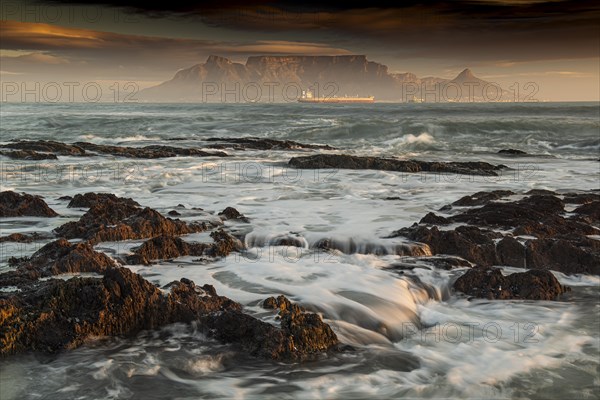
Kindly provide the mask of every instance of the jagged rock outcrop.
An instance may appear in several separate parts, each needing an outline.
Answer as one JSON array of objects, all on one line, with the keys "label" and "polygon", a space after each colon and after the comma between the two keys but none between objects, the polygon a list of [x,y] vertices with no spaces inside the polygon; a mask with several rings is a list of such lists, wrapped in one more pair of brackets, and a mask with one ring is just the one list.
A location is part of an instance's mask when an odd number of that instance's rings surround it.
[{"label": "jagged rock outcrop", "polygon": [[55,141],[43,140],[20,140],[1,145],[0,148],[5,148],[16,149],[26,151],[32,151],[50,154],[69,156],[83,156],[87,154],[84,149],[76,145],[67,144]]},{"label": "jagged rock outcrop", "polygon": [[111,203],[116,203],[124,205],[130,207],[140,207],[139,203],[130,198],[119,197],[111,193],[98,193],[90,192],[83,194],[77,194],[71,198],[67,208],[90,208],[98,204]]},{"label": "jagged rock outcrop", "polygon": [[566,292],[570,291],[570,288],[560,284],[551,272],[543,270],[529,270],[525,272],[514,273],[506,276],[503,275],[500,269],[494,268],[487,268],[477,267],[469,270],[463,275],[456,280],[453,286],[455,290],[459,291],[471,296],[493,300],[494,299],[504,300],[509,299],[550,300],[556,300],[558,296]]},{"label": "jagged rock outcrop", "polygon": [[[202,318],[202,322],[213,329],[210,335],[221,341],[236,343],[253,355],[275,359],[282,359],[301,360],[335,348],[339,344],[339,340],[329,325],[325,324],[317,314],[307,312],[302,308],[292,303],[282,295],[273,300],[279,310],[280,328],[235,311],[227,311],[218,315],[212,315]],[[268,298],[265,303],[272,302]]]},{"label": "jagged rock outcrop", "polygon": [[4,191],[0,193],[0,217],[13,217],[24,216],[47,217],[54,217],[58,215],[55,211],[50,208],[40,196],[36,196],[24,193],[20,194],[12,191]]},{"label": "jagged rock outcrop", "polygon": [[[527,197],[509,202],[506,198],[514,193],[507,191],[497,191],[466,196],[442,209],[447,212],[453,211],[455,206],[472,207],[446,217],[428,213],[419,223],[392,233],[391,237],[402,236],[414,241],[427,244],[433,254],[456,255],[481,266],[504,265],[537,269],[551,269],[569,274],[580,273],[600,275],[600,241],[587,236],[599,234],[598,219],[600,204],[593,193],[570,194],[560,197],[554,192],[534,190]],[[569,214],[565,210],[565,204],[582,204]],[[438,225],[463,224],[454,229],[439,229]]]},{"label": "jagged rock outcrop", "polygon": [[15,150],[13,151],[0,151],[0,155],[8,157],[12,159],[27,160],[56,160],[57,158],[56,154],[38,152],[31,150]]},{"label": "jagged rock outcrop", "polygon": [[484,162],[433,162],[414,160],[404,160],[374,157],[365,157],[337,154],[318,154],[310,156],[295,157],[290,160],[288,165],[295,168],[304,169],[368,169],[414,173],[421,172],[433,172],[474,175],[498,176],[498,171],[505,167],[501,165],[497,166]]},{"label": "jagged rock outcrop", "polygon": [[[75,348],[93,337],[130,336],[142,330],[153,329],[175,322],[196,322],[199,329],[210,336],[227,343],[232,343],[251,355],[280,360],[300,360],[334,348],[338,342],[336,335],[316,314],[307,313],[290,303],[280,312],[281,328],[243,313],[240,304],[218,294],[211,285],[198,286],[186,278],[168,284],[162,290],[128,269],[120,267],[109,257],[93,250],[89,243],[71,244],[62,238],[45,246],[28,259],[21,260],[16,266],[16,270],[0,274],[0,285],[9,289],[0,293],[0,356],[28,351],[53,352]],[[65,279],[52,279],[55,275],[65,272],[95,272],[96,276]],[[39,280],[42,275],[51,279]],[[11,286],[16,286],[16,290],[10,291]]]},{"label": "jagged rock outcrop", "polygon": [[266,138],[252,137],[244,137],[242,138],[210,138],[204,139],[208,142],[219,142],[206,146],[210,148],[222,149],[231,148],[238,150],[254,149],[257,150],[285,150],[308,149],[315,149],[332,150],[336,149],[328,145],[306,144],[290,140],[279,140]]},{"label": "jagged rock outcrop", "polygon": [[148,238],[165,235],[174,236],[203,231],[209,228],[208,223],[187,223],[178,219],[171,219],[150,208],[141,208],[128,201],[120,200],[94,203],[90,208],[78,221],[69,222],[55,229],[56,234],[68,239],[81,238],[94,243],[105,241],[116,241]]},{"label": "jagged rock outcrop", "polygon": [[236,220],[248,223],[251,220],[232,207],[227,207],[222,211],[217,214],[223,219],[228,220]]}]

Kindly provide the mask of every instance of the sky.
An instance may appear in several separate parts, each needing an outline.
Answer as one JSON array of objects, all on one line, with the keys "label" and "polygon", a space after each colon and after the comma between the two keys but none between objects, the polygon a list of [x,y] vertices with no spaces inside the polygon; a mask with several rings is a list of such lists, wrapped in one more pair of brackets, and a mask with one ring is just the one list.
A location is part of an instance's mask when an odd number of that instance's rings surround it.
[{"label": "sky", "polygon": [[141,89],[168,80],[179,70],[203,62],[213,53],[243,63],[250,55],[322,55],[365,54],[369,60],[386,64],[391,72],[411,72],[420,77],[433,76],[452,78],[467,66],[480,78],[497,83],[506,88],[534,83],[539,90],[536,97],[544,101],[597,101],[600,97],[600,2],[581,0],[527,0],[389,1],[371,0],[360,6],[331,1],[294,2],[290,1],[205,1],[193,6],[176,0],[150,5],[143,1],[72,2],[21,0],[3,0],[0,7],[0,80],[5,90],[11,82],[80,82],[99,82],[104,85],[134,81]]}]

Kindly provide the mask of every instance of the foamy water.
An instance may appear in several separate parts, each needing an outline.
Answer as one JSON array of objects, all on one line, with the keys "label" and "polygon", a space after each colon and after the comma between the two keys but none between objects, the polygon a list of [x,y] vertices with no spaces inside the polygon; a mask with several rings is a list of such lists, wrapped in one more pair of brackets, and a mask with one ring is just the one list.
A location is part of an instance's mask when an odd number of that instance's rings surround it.
[{"label": "foamy water", "polygon": [[[584,104],[380,105],[333,106],[281,105],[42,105],[2,105],[2,141],[23,137],[132,146],[159,144],[196,147],[202,138],[220,136],[259,136],[333,145],[342,153],[456,161],[479,160],[510,166],[499,177],[411,174],[382,171],[293,170],[285,165],[289,159],[312,151],[226,151],[233,156],[227,159],[183,157],[153,160],[131,160],[106,156],[79,158],[62,156],[58,161],[30,162],[2,159],[2,189],[39,194],[62,216],[55,218],[7,218],[2,220],[2,234],[51,230],[80,216],[85,210],[69,209],[57,197],[91,191],[113,192],[165,213],[183,203],[182,220],[209,219],[229,205],[251,218],[250,224],[225,222],[228,228],[244,236],[248,251],[206,265],[189,256],[149,267],[130,266],[148,280],[162,285],[182,277],[214,285],[219,293],[242,303],[248,312],[270,321],[271,315],[260,310],[260,300],[281,293],[322,315],[343,341],[355,350],[327,356],[309,363],[289,365],[253,359],[202,336],[194,326],[175,325],[131,339],[96,340],[83,347],[54,357],[17,356],[1,362],[0,398],[342,398],[595,398],[599,390],[598,277],[555,275],[574,290],[561,302],[468,300],[450,291],[451,282],[465,270],[442,271],[424,262],[410,272],[387,268],[401,258],[402,238],[384,239],[390,233],[463,196],[482,190],[509,189],[519,193],[535,188],[561,191],[598,189],[598,104]],[[2,243],[2,269],[11,255],[30,255],[45,242],[26,244]],[[140,242],[101,243],[96,248],[114,256],[126,254]],[[495,153],[502,148],[517,148],[537,156],[504,157]],[[272,246],[273,240],[282,236],[296,238],[302,247]],[[338,252],[324,253],[315,247],[323,238],[337,243]],[[209,240],[206,234],[190,235],[189,240]]]}]

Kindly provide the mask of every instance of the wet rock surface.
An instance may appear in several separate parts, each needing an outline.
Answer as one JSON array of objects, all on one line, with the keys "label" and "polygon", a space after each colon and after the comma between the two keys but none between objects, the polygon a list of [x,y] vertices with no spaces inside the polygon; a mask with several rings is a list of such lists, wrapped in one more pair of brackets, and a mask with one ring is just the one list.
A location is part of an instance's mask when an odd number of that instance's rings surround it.
[{"label": "wet rock surface", "polygon": [[[600,202],[596,201],[594,193],[571,193],[561,197],[553,192],[538,190],[528,192],[528,196],[518,200],[506,199],[514,193],[506,191],[479,193],[464,197],[449,207],[443,207],[444,211],[456,213],[447,217],[429,213],[417,224],[394,232],[391,237],[402,236],[414,241],[427,244],[433,254],[455,255],[482,266],[502,265],[534,269],[549,269],[571,274],[577,273],[600,274],[600,241],[587,236],[600,234],[598,227],[600,211]],[[581,204],[569,214],[564,206],[568,205]],[[463,224],[453,229],[440,229],[447,224]],[[455,210],[456,205],[473,207],[466,209]]]},{"label": "wet rock surface", "polygon": [[[165,158],[169,157],[184,156],[213,157],[227,157],[227,153],[220,151],[209,151],[193,148],[182,148],[170,146],[152,145],[141,147],[131,147],[95,144],[88,142],[78,142],[70,144],[53,141],[39,140],[28,141],[24,140],[7,143],[9,144],[0,145],[0,148],[6,148],[16,150],[11,153],[14,158],[22,156],[25,157],[29,154],[30,159],[42,159],[32,157],[38,157],[42,154],[49,159],[56,159],[56,156],[91,156],[99,154],[106,154],[119,157],[146,159]],[[11,156],[9,153],[4,155]]]},{"label": "wet rock surface", "polygon": [[0,148],[19,149],[17,150],[32,151],[46,153],[51,153],[56,155],[69,156],[83,156],[87,154],[84,149],[76,145],[72,145],[54,141],[38,140],[28,141],[30,140],[22,140],[18,141],[12,142],[0,146]]},{"label": "wet rock surface", "polygon": [[68,239],[81,238],[96,243],[104,241],[118,241],[132,239],[141,239],[164,235],[177,236],[185,234],[204,231],[209,228],[206,223],[187,223],[178,219],[171,219],[148,207],[144,208],[136,206],[131,199],[114,201],[98,202],[90,202],[91,208],[77,221],[69,222],[55,229],[56,234]]},{"label": "wet rock surface", "polygon": [[9,235],[3,236],[0,237],[0,243],[5,242],[30,243],[36,241],[42,240],[49,239],[53,238],[53,236],[45,233],[34,232],[29,234],[18,233],[14,233]]},{"label": "wet rock surface", "polygon": [[[243,313],[240,304],[218,294],[211,285],[198,286],[186,278],[167,284],[163,290],[128,269],[118,266],[110,257],[94,250],[89,243],[73,243],[60,239],[45,246],[29,258],[19,260],[15,270],[0,274],[0,286],[9,288],[14,285],[15,290],[0,292],[0,355],[6,355],[28,351],[53,352],[75,348],[93,337],[130,336],[147,329],[153,329],[176,322],[196,322],[199,329],[208,335],[223,342],[235,344],[251,355],[279,360],[299,360],[333,348],[338,342],[336,335],[318,315],[308,313],[288,301],[280,307],[281,328]],[[52,278],[66,272],[94,272],[94,277],[73,277],[67,280]],[[51,279],[38,280],[43,276]]]},{"label": "wet rock surface", "polygon": [[558,296],[570,290],[570,288],[560,284],[551,272],[544,270],[530,270],[523,272],[514,273],[506,276],[503,275],[500,269],[494,268],[477,267],[470,270],[456,280],[453,286],[455,290],[462,292],[470,296],[492,300],[497,299],[503,300],[510,299],[549,300],[556,300]]},{"label": "wet rock surface", "polygon": [[58,215],[55,211],[50,208],[40,196],[36,196],[24,193],[19,194],[12,191],[4,191],[0,193],[0,217],[16,217],[23,216],[46,217],[54,217]]},{"label": "wet rock surface", "polygon": [[501,165],[496,166],[485,162],[431,162],[415,160],[404,160],[374,157],[363,157],[347,155],[333,154],[318,154],[318,155],[295,157],[290,160],[288,164],[292,167],[302,169],[368,169],[414,173],[421,172],[429,172],[450,173],[470,175],[498,176],[497,172],[505,167]]},{"label": "wet rock surface", "polygon": [[130,198],[119,197],[113,194],[109,193],[99,193],[90,192],[83,194],[77,194],[69,200],[68,208],[90,208],[98,204],[109,203],[115,203],[130,207],[140,207],[139,203]]},{"label": "wet rock surface", "polygon": [[0,155],[8,157],[12,159],[27,160],[56,160],[57,158],[56,154],[38,152],[31,150],[14,150],[12,151],[0,151]]},{"label": "wet rock surface", "polygon": [[31,350],[35,351],[52,352],[77,347],[93,336],[128,336],[145,329],[153,329],[173,322],[190,322],[207,313],[240,308],[238,304],[209,290],[197,287],[190,281],[181,281],[173,285],[169,294],[165,296],[159,288],[125,268],[116,267],[106,270],[102,278],[73,278],[68,280],[52,279],[29,287],[13,295],[1,294],[0,299],[0,354],[8,354]]},{"label": "wet rock surface", "polygon": [[235,251],[241,251],[244,247],[241,241],[223,230],[220,229],[210,233],[214,243],[197,243],[187,242],[178,237],[170,236],[161,236],[150,239],[134,250],[133,254],[128,256],[125,261],[129,264],[142,264],[149,265],[151,261],[169,259],[185,256],[197,256],[224,257]]},{"label": "wet rock surface", "polygon": [[245,137],[243,138],[209,138],[205,140],[208,142],[219,142],[206,147],[209,147],[219,149],[232,148],[238,150],[252,149],[255,150],[284,150],[307,149],[317,149],[332,150],[336,149],[328,145],[305,144],[290,140],[281,140],[253,137]]},{"label": "wet rock surface", "polygon": [[248,218],[239,212],[239,211],[232,207],[227,207],[222,211],[217,214],[222,218],[226,220],[238,220],[246,223],[250,222],[249,218]]},{"label": "wet rock surface", "polygon": [[512,149],[502,149],[497,152],[498,154],[511,155],[525,155],[529,154],[521,150],[510,148]]},{"label": "wet rock surface", "polygon": [[103,154],[107,154],[120,157],[149,159],[162,158],[181,156],[220,157],[226,157],[229,155],[221,151],[214,152],[210,152],[199,149],[191,148],[182,148],[170,146],[157,145],[153,145],[141,147],[130,147],[106,145],[102,145],[86,142],[77,142],[76,145],[88,151]]},{"label": "wet rock surface", "polygon": [[338,338],[329,325],[323,322],[319,315],[307,312],[301,307],[292,303],[282,295],[277,298],[268,298],[263,304],[273,304],[271,308],[279,310],[280,328],[235,311],[228,311],[218,315],[209,315],[201,320],[215,331],[212,336],[222,341],[236,343],[253,355],[274,359],[301,360],[329,350],[335,349],[339,342]]},{"label": "wet rock surface", "polygon": [[28,284],[42,277],[47,277],[58,274],[67,273],[79,273],[86,272],[101,273],[116,265],[114,260],[102,253],[96,252],[89,243],[71,243],[63,238],[49,243],[42,247],[30,257],[16,258],[9,259],[9,263],[17,269],[0,274],[0,286],[19,286],[24,284]]}]

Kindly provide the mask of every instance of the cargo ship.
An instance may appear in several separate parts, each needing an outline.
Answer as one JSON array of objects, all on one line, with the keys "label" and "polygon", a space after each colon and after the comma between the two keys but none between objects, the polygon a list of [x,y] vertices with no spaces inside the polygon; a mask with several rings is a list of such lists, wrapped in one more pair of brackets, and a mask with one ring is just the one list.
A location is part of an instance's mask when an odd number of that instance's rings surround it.
[{"label": "cargo ship", "polygon": [[349,103],[353,104],[360,103],[374,103],[375,101],[374,96],[364,97],[347,97],[349,96],[339,97],[335,96],[329,97],[314,97],[313,92],[309,90],[307,91],[302,91],[302,95],[298,100],[298,102],[305,103]]}]

